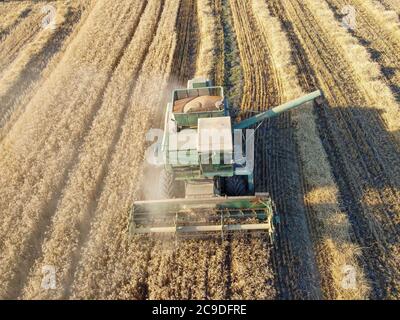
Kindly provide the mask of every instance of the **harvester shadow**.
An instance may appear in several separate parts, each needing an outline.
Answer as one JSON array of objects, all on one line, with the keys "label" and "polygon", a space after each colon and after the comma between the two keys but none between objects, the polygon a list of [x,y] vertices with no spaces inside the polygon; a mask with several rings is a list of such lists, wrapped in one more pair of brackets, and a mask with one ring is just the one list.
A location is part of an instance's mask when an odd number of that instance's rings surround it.
[{"label": "harvester shadow", "polygon": [[[293,292],[300,292],[301,298],[312,298],[305,292],[311,288],[318,288],[318,282],[322,282],[317,271],[313,269],[314,251],[327,238],[340,240],[340,235],[349,228],[347,222],[332,221],[329,229],[322,228],[325,221],[316,220],[315,212],[328,212],[330,204],[317,204],[310,209],[304,201],[307,188],[301,167],[297,147],[294,141],[292,124],[283,115],[264,124],[256,134],[256,154],[255,179],[257,192],[269,192],[275,204],[281,222],[277,227],[277,234],[273,252],[273,261],[276,274],[276,287],[279,291],[278,296],[284,299],[293,298]],[[365,211],[372,213],[380,211],[381,218],[396,216],[390,204],[382,203],[374,205],[367,203],[365,197],[368,190],[376,191],[382,198],[388,190],[400,191],[400,169],[399,146],[395,138],[399,138],[400,131],[389,132],[382,116],[382,111],[375,108],[350,106],[333,108],[322,105],[317,112],[320,137],[325,148],[340,195],[340,208],[348,216],[350,223],[350,235],[353,241],[364,251],[361,257],[370,257],[376,249],[376,229],[370,226],[379,225],[378,217],[371,221],[371,214],[365,216]],[[376,265],[377,261],[360,261],[371,283],[379,281],[379,273]],[[397,233],[384,240],[393,244],[399,242]],[[374,292],[375,296],[382,297],[382,292]],[[330,187],[321,183],[320,188]],[[349,170],[358,174],[354,175],[349,174]],[[313,293],[318,294],[318,289]]]},{"label": "harvester shadow", "polygon": [[[399,147],[400,131],[389,131],[383,117],[383,111],[373,107],[355,106],[348,106],[330,107],[324,105],[317,109],[320,137],[328,157],[334,178],[339,190],[340,202],[340,209],[348,218],[350,226],[345,222],[331,221],[329,228],[325,228],[323,233],[315,234],[317,244],[321,243],[328,238],[334,241],[341,242],[343,233],[349,232],[351,239],[361,250],[359,262],[371,287],[371,298],[387,298],[390,294],[391,288],[390,279],[399,275],[390,274],[397,271],[384,268],[384,251],[388,250],[388,245],[398,244],[400,240],[400,228],[391,222],[398,213],[395,208],[398,203],[396,196],[400,190],[400,162]],[[319,211],[329,210],[329,204],[320,203],[314,206],[314,210]]]},{"label": "harvester shadow", "polygon": [[289,114],[283,114],[279,117],[266,121],[255,133],[255,180],[256,192],[269,192],[276,207],[276,214],[280,223],[276,224],[276,233],[274,245],[270,253],[272,255],[270,268],[274,270],[277,295],[279,299],[311,299],[320,297],[319,282],[320,282],[313,250],[313,246],[307,221],[306,206],[304,202],[303,181],[303,175],[299,159],[298,151],[294,135],[295,129]]}]

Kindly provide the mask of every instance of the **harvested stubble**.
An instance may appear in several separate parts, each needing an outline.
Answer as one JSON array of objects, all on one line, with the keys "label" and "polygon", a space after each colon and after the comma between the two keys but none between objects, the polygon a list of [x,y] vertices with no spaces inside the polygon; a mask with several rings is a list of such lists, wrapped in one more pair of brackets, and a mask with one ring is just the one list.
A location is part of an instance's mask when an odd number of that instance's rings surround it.
[{"label": "harvested stubble", "polygon": [[[189,0],[185,1],[181,1],[176,26],[177,40],[177,46],[174,55],[174,65],[172,78],[170,82],[171,91],[175,86],[182,87],[186,86],[187,81],[195,76],[195,70],[197,62],[197,53],[200,41],[199,34],[197,0]],[[161,126],[163,123],[161,120]],[[165,115],[160,115],[161,117]]]},{"label": "harvested stubble", "polygon": [[244,237],[237,239],[233,239],[231,245],[230,251],[231,256],[230,267],[228,270],[230,278],[230,299],[244,299],[248,300],[257,299],[271,299],[276,297],[276,292],[274,274],[273,270],[270,264],[271,258],[271,246],[262,240]]},{"label": "harvested stubble", "polygon": [[232,15],[228,0],[217,0],[215,3],[215,13],[220,16],[219,24],[221,24],[219,28],[217,26],[216,31],[220,33],[217,38],[219,43],[217,47],[218,49],[216,75],[217,84],[223,85],[225,89],[225,94],[231,107],[236,108],[240,108],[243,92],[243,86],[244,82],[243,77],[243,72],[241,64],[238,46],[235,32],[233,28]]},{"label": "harvested stubble", "polygon": [[[224,30],[226,26],[223,16],[224,14],[224,9],[223,5],[222,0],[217,0],[212,2],[213,8],[213,12],[215,19],[215,66],[214,71],[215,75],[214,77],[214,81],[216,85],[225,85],[225,77],[226,69],[225,64],[226,44]],[[225,90],[229,90],[226,87]]]},{"label": "harvested stubble", "polygon": [[[38,161],[39,156],[46,160],[44,149],[54,157],[58,157],[54,150],[65,146],[69,140],[62,141],[58,146],[52,146],[48,138],[60,140],[57,128],[62,128],[69,135],[73,129],[80,130],[85,129],[78,126],[74,127],[72,124],[76,118],[67,119],[72,113],[88,113],[90,98],[94,101],[104,85],[100,85],[104,81],[106,68],[111,68],[114,57],[110,54],[110,49],[105,47],[100,50],[93,47],[106,39],[100,39],[93,34],[91,29],[99,28],[95,21],[99,14],[99,10],[94,10],[86,26],[72,44],[51,76],[40,89],[27,107],[26,111],[15,125],[10,133],[1,144],[8,152],[0,165],[5,166],[0,179],[8,179],[7,189],[2,194],[1,204],[5,209],[12,205],[13,188],[18,188],[21,197],[24,192],[21,186],[26,185],[31,175],[40,170],[44,170],[46,163]],[[107,37],[108,42],[120,43],[122,50],[123,41],[115,42],[115,38]],[[115,25],[110,23],[114,31],[118,30],[119,24]],[[18,198],[18,192],[14,192],[14,196]],[[69,127],[64,124],[69,120]],[[82,38],[88,39],[83,43]],[[119,52],[116,48],[114,52]],[[108,56],[108,60],[103,59]],[[91,65],[87,64],[91,60]],[[26,174],[32,172],[30,176]],[[27,192],[25,196],[31,194]],[[6,215],[6,210],[2,211]]]},{"label": "harvested stubble", "polygon": [[[6,297],[18,293],[19,278],[26,276],[31,259],[35,257],[45,231],[51,219],[63,188],[67,180],[68,171],[73,167],[83,139],[100,104],[107,84],[122,55],[125,46],[140,15],[142,3],[139,1],[134,3],[116,4],[112,6],[107,2],[98,2],[92,11],[85,28],[71,46],[59,66],[36,95],[3,143],[3,146],[11,146],[16,153],[9,152],[1,160],[0,167],[7,167],[0,178],[14,182],[12,186],[16,187],[18,191],[13,190],[9,183],[2,194],[1,205],[5,207],[2,212],[14,212],[13,215],[6,216],[3,222],[1,236],[5,237],[1,244],[4,253],[1,258],[3,272],[1,278],[3,285],[1,295]],[[53,109],[58,109],[59,116],[48,117],[48,113],[53,115]],[[104,37],[99,37],[98,30],[104,30]],[[45,128],[49,121],[55,127]],[[81,71],[84,65],[90,65],[86,70]],[[22,181],[16,177],[26,175]],[[25,130],[28,122],[31,130]],[[20,239],[22,233],[25,239]],[[3,202],[10,196],[10,200]]]},{"label": "harvested stubble", "polygon": [[[130,241],[127,232],[127,211],[132,203],[135,193],[141,186],[137,183],[140,179],[145,143],[144,135],[155,112],[154,108],[162,105],[164,90],[167,86],[176,39],[174,29],[179,5],[179,1],[165,1],[163,13],[160,19],[156,35],[151,46],[134,91],[122,130],[121,136],[115,147],[115,151],[108,167],[108,172],[102,186],[102,192],[97,205],[87,244],[82,253],[82,258],[79,263],[76,276],[73,283],[72,297],[79,298],[91,297],[95,296],[101,298],[146,298],[148,294],[147,286],[148,264],[151,253],[151,243],[134,238]],[[157,83],[157,91],[154,90],[154,83]]]},{"label": "harvested stubble", "polygon": [[366,13],[372,17],[378,24],[379,28],[383,28],[386,32],[380,36],[382,37],[389,37],[391,42],[395,38],[400,39],[400,2],[396,0],[381,0],[381,2],[374,0],[366,0],[364,1],[357,1],[353,3],[356,7],[357,15]]},{"label": "harvested stubble", "polygon": [[[366,297],[365,278],[358,264],[357,255],[359,251],[355,245],[351,242],[348,217],[343,214],[339,208],[338,189],[331,172],[331,168],[319,136],[315,115],[311,105],[293,113],[293,119],[296,123],[296,136],[305,178],[306,191],[305,200],[310,206],[312,216],[310,218],[316,220],[314,229],[315,235],[314,243],[319,263],[319,270],[322,280],[322,289],[326,299],[358,299]],[[271,16],[264,1],[260,0],[253,0],[252,5],[255,16],[265,33],[265,38],[269,40],[269,46],[275,61],[276,69],[282,84],[284,100],[291,100],[305,94],[302,90],[297,77],[298,72],[296,66],[292,61],[292,52],[288,38],[280,25],[279,19]],[[342,287],[343,276],[342,269],[347,265],[351,265],[357,270],[358,280],[361,285],[352,290],[347,290]]]},{"label": "harvested stubble", "polygon": [[214,74],[215,64],[215,57],[216,29],[216,25],[217,25],[212,6],[212,0],[197,0],[198,20],[199,25],[200,39],[199,50],[197,59],[196,76],[210,76]]},{"label": "harvested stubble", "polygon": [[154,299],[222,299],[226,297],[227,281],[225,270],[223,250],[224,244],[218,241],[209,240],[191,241],[186,241],[183,243],[179,243],[178,247],[171,249],[165,248],[162,244],[158,244],[154,247],[152,257],[149,266],[149,280],[148,282],[149,298]]}]

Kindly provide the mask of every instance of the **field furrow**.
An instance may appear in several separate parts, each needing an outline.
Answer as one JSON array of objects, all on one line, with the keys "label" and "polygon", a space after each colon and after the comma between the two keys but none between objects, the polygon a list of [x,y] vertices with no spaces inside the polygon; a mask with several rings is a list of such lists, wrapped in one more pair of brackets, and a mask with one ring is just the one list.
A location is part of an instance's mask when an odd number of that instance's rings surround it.
[{"label": "field furrow", "polygon": [[[144,5],[137,2],[132,4],[118,4],[114,7],[101,7],[106,3],[99,3],[92,13],[98,13],[95,23],[104,23],[105,19],[112,24],[110,30],[114,30],[114,34],[108,31],[106,37],[113,46],[114,54],[110,55],[110,48],[105,47],[103,52],[95,48],[87,48],[88,56],[91,50],[96,50],[97,61],[91,61],[90,68],[101,68],[101,74],[96,74],[97,81],[90,77],[90,82],[80,82],[82,92],[80,92],[81,96],[76,97],[82,107],[71,106],[69,118],[62,118],[55,130],[46,141],[44,150],[40,150],[33,155],[33,160],[30,164],[29,178],[35,182],[32,186],[25,182],[20,190],[16,201],[11,203],[18,207],[7,209],[16,213],[10,222],[4,220],[2,227],[7,228],[1,235],[9,235],[4,242],[4,255],[0,258],[5,271],[2,295],[12,295],[20,289],[20,278],[26,275],[27,270],[17,267],[21,264],[28,266],[31,256],[35,257],[42,241],[46,230],[51,220],[62,192],[66,184],[69,172],[74,167],[84,138],[88,132],[94,116],[101,105],[105,91],[113,73],[120,62],[125,48],[130,41],[135,30]],[[63,76],[68,76],[71,71],[67,68],[58,81],[58,85]],[[65,90],[65,86],[58,86],[56,90]],[[76,86],[78,78],[73,81],[72,86]],[[51,100],[46,106],[51,108]],[[116,19],[110,19],[114,14]],[[103,59],[108,56],[108,61]],[[28,261],[25,265],[22,261]],[[21,234],[25,236],[21,239]]]},{"label": "field furrow", "polygon": [[32,10],[32,2],[26,1],[20,1],[12,3],[3,1],[0,5],[0,34],[7,30],[10,30],[10,27],[15,26],[25,18]]},{"label": "field furrow", "polygon": [[215,65],[215,61],[214,57],[215,53],[216,33],[216,28],[217,28],[212,5],[211,6],[212,1],[204,0],[197,0],[198,21],[199,31],[200,36],[201,34],[201,39],[199,42],[197,59],[196,72],[196,76],[200,76],[199,77],[207,75],[212,76],[214,73]]},{"label": "field furrow", "polygon": [[231,108],[239,110],[242,101],[244,80],[243,77],[243,70],[241,63],[240,55],[237,42],[237,37],[233,25],[231,7],[230,9],[229,0],[219,0],[215,2],[216,4],[216,8],[218,8],[221,16],[221,27],[218,29],[221,34],[218,39],[220,48],[223,48],[222,55],[217,63],[217,64],[221,70],[216,69],[216,77],[217,79],[218,73],[223,74],[218,77],[223,77],[218,84],[223,86]]},{"label": "field furrow", "polygon": [[215,73],[214,82],[217,85],[224,86],[225,72],[225,65],[226,45],[224,28],[225,26],[224,15],[224,11],[226,7],[221,0],[216,0],[211,3],[213,9],[213,13],[215,20],[215,66],[214,75]]},{"label": "field furrow", "polygon": [[[193,78],[194,74],[193,66],[195,65],[196,61],[199,39],[198,41],[199,28],[197,16],[198,14],[197,5],[197,1],[193,0],[188,0],[180,4],[176,28],[177,35],[179,39],[174,55],[174,68],[171,80],[174,84],[176,81],[179,86],[185,86],[188,79]],[[164,123],[161,121],[160,125]]]}]

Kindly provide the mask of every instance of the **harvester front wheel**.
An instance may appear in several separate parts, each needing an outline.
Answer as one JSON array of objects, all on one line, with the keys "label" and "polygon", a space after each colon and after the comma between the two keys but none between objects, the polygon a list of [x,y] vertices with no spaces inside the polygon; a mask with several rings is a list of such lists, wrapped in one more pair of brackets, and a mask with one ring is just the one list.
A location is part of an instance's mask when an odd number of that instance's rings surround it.
[{"label": "harvester front wheel", "polygon": [[171,173],[164,169],[162,169],[160,176],[160,181],[159,185],[160,197],[161,200],[167,199],[171,199],[175,197],[175,181],[173,173]]},{"label": "harvester front wheel", "polygon": [[225,191],[227,196],[246,196],[247,194],[247,184],[245,180],[242,176],[234,176],[226,179],[225,186]]}]

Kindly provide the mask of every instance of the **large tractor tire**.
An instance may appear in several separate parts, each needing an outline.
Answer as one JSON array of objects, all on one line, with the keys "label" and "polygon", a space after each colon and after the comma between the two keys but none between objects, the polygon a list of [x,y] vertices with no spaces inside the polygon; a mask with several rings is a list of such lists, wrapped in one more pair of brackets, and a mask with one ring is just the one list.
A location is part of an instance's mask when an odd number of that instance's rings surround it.
[{"label": "large tractor tire", "polygon": [[231,197],[238,196],[246,196],[248,192],[247,189],[247,184],[243,176],[234,176],[232,177],[226,178],[225,183],[225,191],[227,196],[233,196]]},{"label": "large tractor tire", "polygon": [[160,199],[162,200],[175,198],[175,184],[174,175],[163,168],[160,174],[159,187],[159,188]]}]

